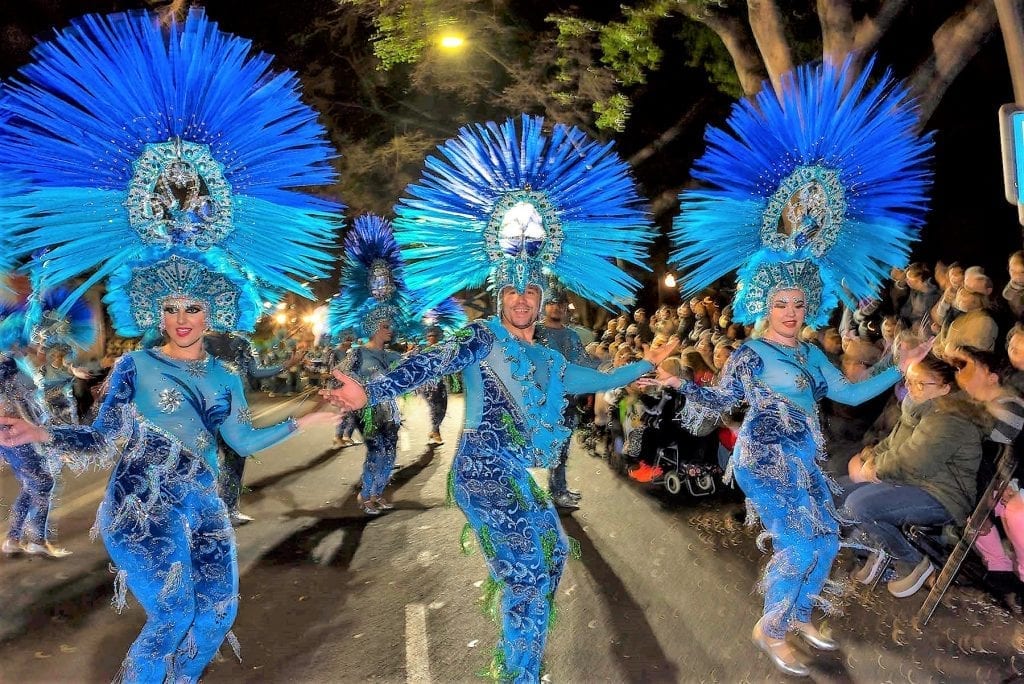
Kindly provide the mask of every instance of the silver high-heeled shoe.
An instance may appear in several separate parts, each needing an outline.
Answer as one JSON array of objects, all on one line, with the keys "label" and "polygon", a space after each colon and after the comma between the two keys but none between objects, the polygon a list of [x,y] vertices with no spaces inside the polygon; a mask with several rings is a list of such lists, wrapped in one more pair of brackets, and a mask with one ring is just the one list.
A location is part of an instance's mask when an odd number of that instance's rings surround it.
[{"label": "silver high-heeled shoe", "polygon": [[816,649],[824,651],[835,651],[839,649],[838,643],[830,638],[823,636],[820,632],[816,634],[810,633],[797,626],[794,631],[806,642],[811,646]]},{"label": "silver high-heeled shoe", "polygon": [[794,657],[792,660],[788,660],[778,653],[773,646],[768,642],[766,637],[762,634],[761,636],[752,636],[752,642],[768,656],[775,667],[784,674],[797,677],[806,677],[810,675],[810,671],[808,667]]}]

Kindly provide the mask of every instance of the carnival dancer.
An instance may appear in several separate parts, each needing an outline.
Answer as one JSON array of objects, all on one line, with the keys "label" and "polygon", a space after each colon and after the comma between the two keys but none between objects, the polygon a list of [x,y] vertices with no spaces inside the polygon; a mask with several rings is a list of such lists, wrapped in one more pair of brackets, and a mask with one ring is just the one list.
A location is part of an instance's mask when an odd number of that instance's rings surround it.
[{"label": "carnival dancer", "polygon": [[[544,306],[544,321],[536,326],[536,338],[539,343],[560,353],[568,362],[596,369],[599,362],[587,355],[576,331],[566,325],[565,321],[568,317],[568,296],[564,289],[554,285],[548,289],[548,296]],[[578,425],[580,415],[573,396],[567,403],[563,417],[563,425],[570,430],[570,438],[563,443],[557,462],[549,471],[549,491],[556,506],[569,509],[578,508],[581,497],[581,492],[569,488],[566,471],[572,432]]]},{"label": "carnival dancer", "polygon": [[[428,406],[431,428],[427,442],[428,446],[438,446],[444,443],[439,429],[447,413],[449,388],[454,392],[462,391],[458,373],[434,380],[424,383],[419,390]],[[467,322],[467,317],[459,301],[454,298],[449,298],[423,315],[422,322],[426,329],[424,336],[427,346],[436,345],[446,336],[465,326]]]},{"label": "carnival dancer", "polygon": [[[407,316],[407,295],[402,273],[403,265],[399,247],[395,240],[390,222],[378,216],[366,213],[356,219],[343,244],[344,254],[341,279],[342,293],[333,299],[327,315],[333,335],[349,329],[357,331],[366,342],[351,348],[337,368],[356,377],[364,384],[383,375],[401,360],[401,355],[388,347]],[[390,400],[356,414],[356,423],[367,447],[361,480],[360,505],[366,515],[376,515],[394,507],[383,495],[391,479],[396,458],[401,417],[397,402]]]},{"label": "carnival dancer", "polygon": [[567,287],[602,305],[627,302],[637,282],[615,265],[615,258],[640,266],[651,231],[627,167],[609,147],[597,145],[576,129],[557,125],[545,136],[540,118],[525,116],[504,123],[469,126],[439,148],[441,155],[427,159],[428,170],[397,207],[396,237],[405,247],[407,284],[426,298],[428,307],[460,290],[488,282],[498,304],[498,315],[472,324],[434,346],[411,356],[385,375],[362,386],[356,379],[335,373],[342,386],[326,393],[334,403],[355,410],[384,403],[433,379],[462,370],[466,405],[465,425],[450,474],[449,495],[469,519],[462,540],[474,533],[490,568],[486,606],[501,622],[503,633],[488,673],[498,679],[537,683],[553,604],[569,546],[550,498],[534,481],[527,468],[551,466],[569,432],[561,422],[567,395],[597,391],[630,382],[651,369],[673,350],[668,344],[641,361],[607,374],[568,363],[560,354],[533,342],[548,271]]},{"label": "carnival dancer", "polygon": [[[0,445],[44,444],[46,452],[81,467],[116,461],[96,524],[116,568],[115,603],[122,608],[129,589],[146,610],[147,621],[123,663],[121,677],[128,682],[197,681],[226,638],[238,649],[230,630],[238,606],[238,571],[234,537],[225,506],[217,494],[216,436],[245,455],[275,445],[303,427],[335,419],[329,413],[315,413],[259,430],[252,426],[241,379],[203,350],[205,332],[251,331],[266,299],[284,289],[309,296],[301,282],[323,274],[330,257],[322,249],[332,238],[336,205],[298,190],[332,182],[331,150],[312,110],[300,101],[295,74],[272,74],[269,56],[253,52],[249,42],[219,31],[200,10],[192,10],[185,21],[163,28],[155,15],[143,12],[83,17],[34,52],[34,59],[0,105],[13,115],[1,130],[0,166],[31,180],[31,190],[13,199],[36,211],[12,232],[17,253],[50,250],[38,276],[44,288],[96,269],[70,301],[96,280],[107,277],[106,305],[117,333],[127,338],[162,331],[162,345],[123,356],[111,373],[108,393],[93,426],[47,426],[16,418],[0,418]],[[263,231],[273,228],[272,250]]]},{"label": "carnival dancer", "polygon": [[[7,555],[23,553],[59,558],[66,557],[73,552],[53,545],[54,529],[50,518],[60,471],[60,464],[35,445],[0,446],[0,456],[10,467],[20,486],[20,491],[12,506],[8,531],[0,550]],[[37,373],[28,362],[25,354],[27,347],[25,306],[11,302],[3,302],[0,306],[0,405],[0,416],[18,416],[40,423],[45,423],[50,419],[43,405],[41,383]]]},{"label": "carnival dancer", "polygon": [[[683,280],[694,293],[737,267],[740,288],[734,302],[733,319],[743,324],[759,322],[764,334],[736,350],[713,388],[682,382],[681,389],[688,399],[684,413],[691,426],[713,418],[743,401],[748,407],[729,468],[748,498],[748,523],[759,516],[764,526],[758,545],[770,539],[774,555],[763,576],[764,613],[752,632],[754,641],[783,673],[805,677],[810,672],[784,639],[793,630],[816,649],[833,650],[838,645],[812,625],[813,606],[830,606],[821,594],[834,589],[827,577],[840,545],[838,516],[831,498],[836,485],[820,470],[817,460],[825,455],[816,405],[824,397],[846,404],[860,403],[891,387],[900,375],[894,366],[863,382],[850,385],[819,348],[799,340],[802,326],[823,327],[841,296],[853,302],[872,296],[891,268],[906,263],[910,243],[922,222],[930,179],[925,167],[931,140],[915,136],[918,119],[905,89],[887,73],[873,86],[868,87],[872,62],[858,75],[846,64],[799,67],[786,81],[778,98],[769,86],[752,101],[737,102],[728,121],[734,133],[709,128],[707,152],[696,164],[693,175],[707,184],[707,188],[685,192],[673,235],[677,249],[672,258],[687,274]],[[901,366],[924,354],[926,344],[907,353]]]}]

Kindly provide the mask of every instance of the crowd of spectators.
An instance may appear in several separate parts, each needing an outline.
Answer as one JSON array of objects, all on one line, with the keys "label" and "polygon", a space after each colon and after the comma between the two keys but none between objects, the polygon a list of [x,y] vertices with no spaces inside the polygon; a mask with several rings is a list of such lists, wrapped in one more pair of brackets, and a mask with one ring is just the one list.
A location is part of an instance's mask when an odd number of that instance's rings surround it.
[{"label": "crowd of spectators", "polygon": [[[823,400],[820,417],[828,458],[821,467],[844,488],[835,502],[841,516],[852,522],[843,530],[847,540],[867,549],[851,570],[851,577],[869,585],[887,571],[889,592],[898,597],[910,596],[923,587],[938,568],[903,536],[908,524],[961,529],[992,475],[999,444],[1013,442],[1024,423],[1024,251],[1009,256],[1006,273],[991,277],[983,268],[955,263],[914,263],[894,271],[877,299],[839,308],[829,328],[802,330],[803,341],[819,346],[850,382],[860,381],[892,363],[893,351],[904,341],[909,347],[932,338],[931,354],[912,366],[896,388],[855,408]],[[728,462],[741,414],[726,416],[693,435],[672,420],[685,400],[666,389],[643,389],[635,385],[580,401],[581,408],[591,414],[584,427],[584,443],[607,457],[637,481],[660,483],[684,462],[682,476],[705,473],[692,463],[716,467],[727,480]],[[680,350],[664,364],[669,373],[702,384],[715,383],[732,352],[759,330],[732,322],[729,292],[712,291],[674,306],[661,305],[649,316],[642,308],[606,321],[594,334],[586,352],[611,367],[641,358],[644,345],[657,346],[677,338]],[[1013,611],[1020,614],[1024,588],[1024,502],[1015,478],[1005,491],[975,548],[987,569],[985,584]],[[678,458],[665,459],[669,446],[676,450]]]}]

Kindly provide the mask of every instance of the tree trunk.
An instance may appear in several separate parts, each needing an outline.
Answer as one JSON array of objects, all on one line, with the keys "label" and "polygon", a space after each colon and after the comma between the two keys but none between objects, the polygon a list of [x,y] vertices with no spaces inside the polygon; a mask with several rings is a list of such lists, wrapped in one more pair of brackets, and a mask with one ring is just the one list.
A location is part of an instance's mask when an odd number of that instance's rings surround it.
[{"label": "tree trunk", "polygon": [[748,17],[751,30],[760,53],[767,69],[769,78],[776,93],[781,94],[784,75],[792,71],[793,67],[790,49],[778,7],[774,0],[748,0]]},{"label": "tree trunk", "polygon": [[733,61],[740,83],[745,95],[752,96],[761,90],[763,83],[768,75],[748,25],[737,17],[724,14],[712,14],[690,13],[691,18],[703,23],[715,32],[723,42]]},{"label": "tree trunk", "polygon": [[855,27],[850,0],[817,0],[817,10],[822,33],[823,51],[823,57],[832,63],[841,64],[853,49],[855,34]]},{"label": "tree trunk", "polygon": [[697,113],[713,100],[710,95],[705,94],[690,106],[684,114],[670,127],[666,130],[655,140],[633,154],[627,161],[631,167],[635,167],[642,163],[680,135],[692,121]]},{"label": "tree trunk", "polygon": [[997,14],[992,0],[972,0],[961,14],[951,17],[938,28],[932,38],[934,49],[932,56],[919,66],[910,79],[911,92],[917,97],[920,112],[920,127],[924,126],[933,114],[949,86],[995,30],[997,22]]}]

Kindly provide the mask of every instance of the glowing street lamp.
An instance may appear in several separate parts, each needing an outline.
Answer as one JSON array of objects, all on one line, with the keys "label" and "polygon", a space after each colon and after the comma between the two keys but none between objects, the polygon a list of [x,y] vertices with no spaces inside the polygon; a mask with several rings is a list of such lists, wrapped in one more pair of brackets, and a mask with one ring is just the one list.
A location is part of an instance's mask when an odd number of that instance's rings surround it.
[{"label": "glowing street lamp", "polygon": [[287,315],[283,313],[279,313],[274,316],[275,322],[279,325],[285,325],[287,321]]},{"label": "glowing street lamp", "polygon": [[443,48],[449,50],[457,50],[463,48],[466,42],[464,37],[457,34],[451,33],[442,35],[439,40],[439,45]]},{"label": "glowing street lamp", "polygon": [[676,285],[676,280],[673,274],[667,273],[664,279],[664,283],[666,287],[670,288],[674,288]]}]

